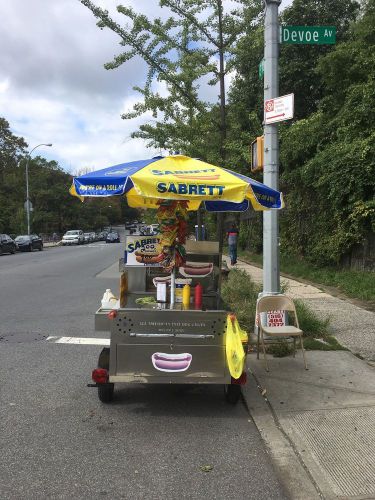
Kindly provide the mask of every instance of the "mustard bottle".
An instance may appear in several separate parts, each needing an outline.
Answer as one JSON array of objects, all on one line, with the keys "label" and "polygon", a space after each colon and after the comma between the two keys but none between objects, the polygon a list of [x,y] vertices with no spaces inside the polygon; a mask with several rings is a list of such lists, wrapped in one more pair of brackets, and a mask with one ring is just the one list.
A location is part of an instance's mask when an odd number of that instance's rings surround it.
[{"label": "mustard bottle", "polygon": [[189,309],[190,305],[190,286],[189,284],[185,284],[185,285],[183,288],[182,299],[183,309]]}]

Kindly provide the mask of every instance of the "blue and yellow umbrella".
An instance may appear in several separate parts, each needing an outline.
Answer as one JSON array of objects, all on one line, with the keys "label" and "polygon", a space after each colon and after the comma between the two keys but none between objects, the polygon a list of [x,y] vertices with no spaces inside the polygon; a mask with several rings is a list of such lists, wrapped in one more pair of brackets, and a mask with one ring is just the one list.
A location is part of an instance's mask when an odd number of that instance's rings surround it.
[{"label": "blue and yellow umbrella", "polygon": [[136,208],[158,208],[157,200],[164,199],[188,201],[188,210],[197,210],[202,202],[208,211],[244,211],[248,209],[250,203],[255,210],[279,209],[283,207],[282,194],[250,178],[227,169],[215,166],[200,160],[181,155],[174,155],[166,157],[156,157],[149,159],[120,164],[74,178],[70,193],[82,199],[89,197],[126,196],[129,206]]}]

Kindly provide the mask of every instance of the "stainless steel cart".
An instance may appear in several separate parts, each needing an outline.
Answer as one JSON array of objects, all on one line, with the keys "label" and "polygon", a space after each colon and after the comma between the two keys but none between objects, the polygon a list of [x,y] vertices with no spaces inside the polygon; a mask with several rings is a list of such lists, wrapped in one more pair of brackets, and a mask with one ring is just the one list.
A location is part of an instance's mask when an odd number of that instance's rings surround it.
[{"label": "stainless steel cart", "polygon": [[120,263],[120,270],[128,271],[128,280],[129,286],[126,307],[113,311],[99,309],[95,315],[95,330],[110,332],[110,346],[103,349],[99,357],[98,367],[93,373],[94,386],[98,387],[99,400],[108,404],[113,399],[115,383],[192,384],[220,384],[224,386],[227,399],[235,404],[240,396],[241,385],[246,382],[246,372],[237,380],[231,378],[226,361],[226,325],[228,312],[225,308],[220,297],[220,271],[219,244],[214,242],[187,242],[186,248],[189,261],[213,262],[213,271],[210,276],[199,281],[204,284],[203,305],[202,310],[183,310],[180,304],[176,303],[169,307],[160,309],[160,305],[141,307],[136,304],[136,298],[156,294],[149,291],[147,283],[151,279],[153,274],[160,272],[156,267],[137,268]]}]

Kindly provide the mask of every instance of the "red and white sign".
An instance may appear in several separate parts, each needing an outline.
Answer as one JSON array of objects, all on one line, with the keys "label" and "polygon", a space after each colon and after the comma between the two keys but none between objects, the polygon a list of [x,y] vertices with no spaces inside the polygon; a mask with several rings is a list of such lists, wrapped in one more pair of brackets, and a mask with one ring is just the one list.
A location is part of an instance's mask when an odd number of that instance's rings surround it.
[{"label": "red and white sign", "polygon": [[270,124],[280,122],[285,120],[292,119],[294,115],[294,93],[276,98],[270,99],[265,101],[264,108],[264,118],[265,124]]},{"label": "red and white sign", "polygon": [[268,311],[267,314],[267,326],[270,327],[274,327],[285,326],[285,311],[281,310],[276,310],[274,311]]}]

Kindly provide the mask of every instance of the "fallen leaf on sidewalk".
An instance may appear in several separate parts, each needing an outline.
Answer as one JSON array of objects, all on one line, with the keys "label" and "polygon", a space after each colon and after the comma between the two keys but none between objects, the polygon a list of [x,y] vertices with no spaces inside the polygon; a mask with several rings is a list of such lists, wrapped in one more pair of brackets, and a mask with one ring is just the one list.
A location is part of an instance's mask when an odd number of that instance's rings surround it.
[{"label": "fallen leaf on sidewalk", "polygon": [[204,465],[200,467],[201,471],[204,472],[210,472],[213,468],[213,466],[211,465]]}]

